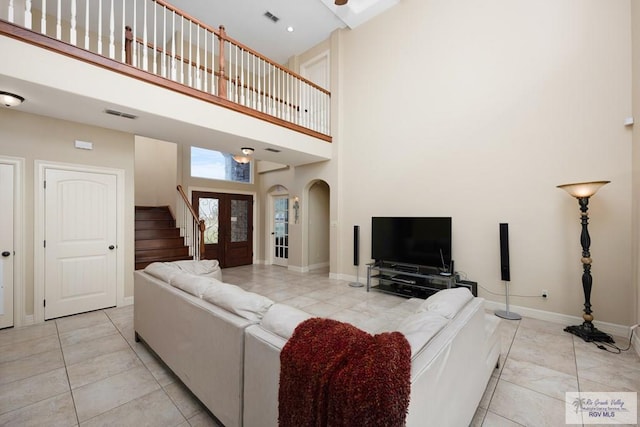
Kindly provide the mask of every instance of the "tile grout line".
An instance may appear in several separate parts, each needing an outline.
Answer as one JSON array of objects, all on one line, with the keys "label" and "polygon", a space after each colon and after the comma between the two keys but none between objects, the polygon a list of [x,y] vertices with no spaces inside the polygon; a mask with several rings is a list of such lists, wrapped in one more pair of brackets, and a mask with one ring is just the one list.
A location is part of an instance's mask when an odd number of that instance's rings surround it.
[{"label": "tile grout line", "polygon": [[[185,420],[175,426],[178,426],[184,422],[187,422],[190,426],[189,420],[182,412],[176,403],[165,389],[165,388],[152,373],[140,356],[135,350],[130,342],[126,338],[123,334],[121,330],[115,324],[112,319],[107,312],[103,310],[104,313],[116,329],[118,333],[125,341],[131,350],[139,360],[143,367],[147,370],[154,380],[158,385],[160,390],[166,395],[169,400],[175,407],[183,418]],[[146,396],[157,391],[158,390],[154,390],[139,398]],[[119,405],[118,407],[122,406],[128,403],[130,402]],[[135,327],[134,329],[134,338],[135,336]],[[116,408],[112,408],[112,410]]]},{"label": "tile grout line", "polygon": [[57,320],[53,320],[56,328],[56,332],[58,339],[64,367],[68,385],[69,387],[69,393],[71,397],[72,402],[77,423],[78,426],[80,426],[80,423],[74,395],[71,387],[69,375],[65,355],[62,346],[59,329],[58,328]]},{"label": "tile grout line", "polygon": [[[496,385],[494,388],[488,401],[486,411],[482,421],[481,425],[483,425],[490,407],[492,401],[499,383],[501,380],[503,370],[507,360],[517,333],[520,326],[520,322],[519,320],[514,332],[512,338],[505,355],[502,365],[499,369]],[[503,415],[495,414],[502,417],[508,419],[508,418],[501,416]],[[508,420],[519,424],[513,420]],[[507,380],[502,380],[503,381]]]}]

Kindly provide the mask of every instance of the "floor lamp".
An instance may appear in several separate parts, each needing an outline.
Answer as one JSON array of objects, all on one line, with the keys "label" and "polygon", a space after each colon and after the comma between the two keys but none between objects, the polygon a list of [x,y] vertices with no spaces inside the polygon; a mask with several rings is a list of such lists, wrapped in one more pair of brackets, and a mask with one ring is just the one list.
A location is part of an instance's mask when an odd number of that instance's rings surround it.
[{"label": "floor lamp", "polygon": [[580,241],[582,246],[582,254],[581,261],[583,265],[582,283],[585,301],[583,317],[584,321],[581,325],[571,326],[567,326],[564,331],[571,333],[581,338],[587,342],[614,342],[611,336],[598,330],[592,323],[593,319],[590,298],[592,286],[591,266],[592,258],[589,250],[591,242],[588,230],[588,205],[589,199],[602,187],[611,181],[595,181],[590,182],[560,185],[556,187],[562,189],[578,200],[581,213],[581,221],[582,229],[580,237]]}]

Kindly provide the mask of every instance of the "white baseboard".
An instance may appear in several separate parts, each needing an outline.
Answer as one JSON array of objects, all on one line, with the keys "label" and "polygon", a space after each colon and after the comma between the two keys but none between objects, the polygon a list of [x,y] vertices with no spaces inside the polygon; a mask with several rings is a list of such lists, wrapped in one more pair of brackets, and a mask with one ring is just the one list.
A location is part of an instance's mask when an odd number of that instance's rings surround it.
[{"label": "white baseboard", "polygon": [[329,262],[322,262],[324,263],[319,263],[311,265],[308,266],[308,270],[311,271],[315,270],[329,267]]},{"label": "white baseboard", "polygon": [[35,320],[34,319],[34,315],[24,315],[22,322],[19,326],[25,326],[34,324]]},{"label": "white baseboard", "polygon": [[[583,321],[582,317],[573,316],[519,306],[510,305],[510,311],[517,313],[525,317],[557,323],[565,326],[581,324]],[[592,323],[599,329],[604,332],[620,337],[628,338],[630,333],[630,327],[596,320]],[[497,302],[485,300],[485,308],[492,310],[505,310],[505,304]]]},{"label": "white baseboard", "polygon": [[124,306],[133,305],[134,301],[134,297],[132,296],[128,296],[130,297],[124,297],[122,306]]},{"label": "white baseboard", "polygon": [[301,273],[306,273],[309,271],[308,267],[302,267],[289,265],[287,268],[290,271]]}]

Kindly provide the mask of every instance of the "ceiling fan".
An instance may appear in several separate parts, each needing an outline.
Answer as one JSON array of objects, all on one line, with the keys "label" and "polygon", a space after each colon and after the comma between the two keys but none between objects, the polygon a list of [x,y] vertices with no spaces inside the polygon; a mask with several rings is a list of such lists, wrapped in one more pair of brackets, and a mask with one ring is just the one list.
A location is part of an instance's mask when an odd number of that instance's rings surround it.
[{"label": "ceiling fan", "polygon": [[334,4],[338,6],[341,6],[347,4],[348,0],[335,0]]}]

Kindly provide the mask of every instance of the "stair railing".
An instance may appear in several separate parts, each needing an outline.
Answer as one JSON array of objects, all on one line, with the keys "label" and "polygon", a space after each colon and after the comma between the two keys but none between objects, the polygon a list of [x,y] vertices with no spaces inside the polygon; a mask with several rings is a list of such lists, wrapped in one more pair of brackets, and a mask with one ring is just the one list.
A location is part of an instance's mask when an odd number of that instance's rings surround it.
[{"label": "stair railing", "polygon": [[195,90],[199,94],[211,95],[245,108],[255,116],[277,123],[292,124],[319,134],[318,136],[330,142],[330,92],[234,39],[228,36],[223,26],[215,29],[163,0],[43,0],[36,2],[29,0],[7,1],[0,1],[0,19],[94,53],[132,66],[162,80],[152,79],[169,87],[175,82]]},{"label": "stair railing", "polygon": [[189,253],[195,261],[203,258],[205,253],[205,245],[204,234],[206,226],[204,220],[200,219],[186,195],[181,185],[177,185],[177,190],[179,195],[178,200],[176,216],[177,225],[180,229],[180,233],[184,239],[185,245],[189,247]]}]

